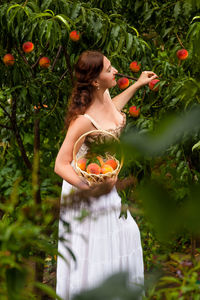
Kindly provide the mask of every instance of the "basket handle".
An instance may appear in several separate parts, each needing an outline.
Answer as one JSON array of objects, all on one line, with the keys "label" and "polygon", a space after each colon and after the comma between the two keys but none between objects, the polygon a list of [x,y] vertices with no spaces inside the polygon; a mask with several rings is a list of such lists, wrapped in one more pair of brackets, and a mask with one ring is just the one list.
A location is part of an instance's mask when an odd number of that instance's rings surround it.
[{"label": "basket handle", "polygon": [[[73,159],[76,166],[77,159],[76,158],[76,149],[77,145],[81,139],[88,135],[92,133],[104,133],[104,134],[112,136],[116,141],[120,142],[120,140],[113,134],[105,130],[100,129],[96,130],[92,130],[85,133],[81,135],[75,143],[74,145],[73,152]],[[124,159],[123,155],[120,163],[119,172],[122,167]]]}]

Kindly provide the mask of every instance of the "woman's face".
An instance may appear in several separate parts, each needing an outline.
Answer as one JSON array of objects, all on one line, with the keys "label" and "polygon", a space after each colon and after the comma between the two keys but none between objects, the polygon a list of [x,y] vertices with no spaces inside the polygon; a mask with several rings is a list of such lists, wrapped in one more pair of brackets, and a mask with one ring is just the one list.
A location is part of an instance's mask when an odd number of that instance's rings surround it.
[{"label": "woman's face", "polygon": [[98,78],[97,79],[100,89],[101,88],[105,89],[110,88],[116,85],[115,75],[118,71],[113,67],[112,67],[111,63],[108,59],[108,58],[104,56],[103,63],[103,69],[100,74]]}]

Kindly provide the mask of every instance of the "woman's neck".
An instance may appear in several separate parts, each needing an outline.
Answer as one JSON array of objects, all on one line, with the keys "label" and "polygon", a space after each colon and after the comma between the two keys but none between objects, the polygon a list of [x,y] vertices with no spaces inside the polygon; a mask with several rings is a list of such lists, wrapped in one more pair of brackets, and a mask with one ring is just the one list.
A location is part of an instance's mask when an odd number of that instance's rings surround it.
[{"label": "woman's neck", "polygon": [[101,105],[107,103],[108,101],[107,97],[105,97],[105,93],[106,89],[100,89],[96,91],[95,92],[93,95],[93,104]]}]

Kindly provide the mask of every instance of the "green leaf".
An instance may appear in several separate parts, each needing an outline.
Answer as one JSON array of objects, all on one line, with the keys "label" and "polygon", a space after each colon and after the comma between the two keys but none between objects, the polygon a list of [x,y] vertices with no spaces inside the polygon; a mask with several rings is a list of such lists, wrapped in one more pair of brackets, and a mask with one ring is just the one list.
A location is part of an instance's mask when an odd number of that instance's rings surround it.
[{"label": "green leaf", "polygon": [[53,0],[45,0],[41,1],[42,5],[41,3],[41,8],[42,12],[45,8],[47,9],[50,5]]},{"label": "green leaf", "polygon": [[23,270],[21,270],[16,268],[6,269],[6,281],[8,297],[9,300],[19,300],[20,298],[21,291],[22,291],[25,285],[26,279],[26,272]]},{"label": "green leaf", "polygon": [[139,37],[139,33],[135,27],[127,25],[129,26],[127,27],[131,29],[136,33],[137,37]]},{"label": "green leaf", "polygon": [[38,18],[49,17],[53,18],[52,17],[52,14],[48,13],[40,13],[38,14],[34,14],[35,16],[31,19],[34,20]]},{"label": "green leaf", "polygon": [[73,27],[74,26],[75,26],[74,22],[69,18],[67,16],[63,15],[59,14],[61,15],[57,15],[55,18],[59,19],[62,23],[64,23],[68,30],[69,32],[71,29],[69,23],[71,23]]},{"label": "green leaf", "polygon": [[133,36],[129,33],[127,33],[126,36],[126,49],[128,52],[131,48],[133,43]]},{"label": "green leaf", "polygon": [[198,142],[192,147],[192,151],[196,149],[200,149],[200,141]]},{"label": "green leaf", "polygon": [[63,299],[59,297],[56,293],[53,288],[40,282],[35,282],[35,287],[39,288],[42,291],[47,295],[53,298],[54,299],[61,300]]},{"label": "green leaf", "polygon": [[174,12],[173,15],[175,19],[180,15],[181,11],[180,2],[179,1],[175,4],[174,8]]},{"label": "green leaf", "polygon": [[22,6],[18,4],[16,4],[11,6],[10,6],[8,10],[7,9],[7,14],[8,14],[10,10],[16,7],[22,8]]}]

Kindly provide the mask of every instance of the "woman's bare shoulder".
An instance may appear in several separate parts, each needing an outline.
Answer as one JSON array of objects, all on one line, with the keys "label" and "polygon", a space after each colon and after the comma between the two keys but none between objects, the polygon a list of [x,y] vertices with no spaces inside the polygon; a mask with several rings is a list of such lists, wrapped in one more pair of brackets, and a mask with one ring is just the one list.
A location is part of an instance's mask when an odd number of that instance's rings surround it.
[{"label": "woman's bare shoulder", "polygon": [[75,118],[77,119],[72,120],[69,126],[68,131],[70,130],[71,132],[71,130],[76,131],[86,132],[92,130],[92,125],[90,120],[83,115],[79,115]]}]

